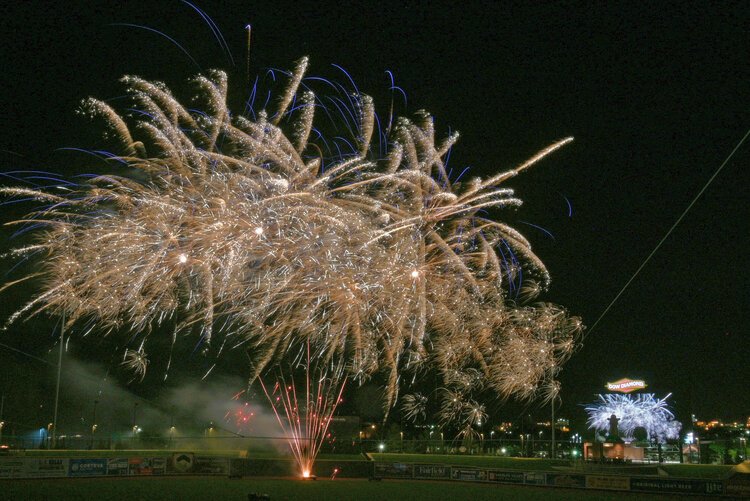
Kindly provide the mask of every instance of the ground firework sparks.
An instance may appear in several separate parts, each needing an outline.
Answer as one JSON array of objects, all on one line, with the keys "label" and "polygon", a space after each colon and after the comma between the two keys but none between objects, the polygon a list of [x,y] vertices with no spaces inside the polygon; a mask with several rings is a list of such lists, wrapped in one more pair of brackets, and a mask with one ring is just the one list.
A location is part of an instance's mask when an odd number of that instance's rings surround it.
[{"label": "ground firework sparks", "polygon": [[293,379],[293,369],[287,377],[277,368],[271,392],[260,377],[259,381],[271,405],[275,415],[298,465],[302,478],[308,478],[312,475],[315,459],[326,438],[332,417],[342,396],[346,382],[346,378],[340,369],[324,367],[314,363],[311,366],[310,347],[308,342],[307,351],[307,358],[304,364],[304,385],[299,399],[297,393],[298,388]]},{"label": "ground firework sparks", "polygon": [[[206,356],[218,357],[227,349],[243,347],[252,355],[253,379],[303,346],[310,346],[320,364],[344,365],[347,378],[362,382],[377,374],[385,380],[385,407],[395,404],[404,373],[430,368],[441,374],[444,387],[468,403],[473,392],[489,390],[502,397],[530,398],[555,393],[554,378],[575,347],[581,323],[553,304],[518,307],[512,300],[520,296],[532,298],[550,281],[544,266],[520,232],[486,215],[485,209],[520,206],[521,200],[502,184],[572,140],[558,140],[513,169],[482,179],[454,182],[446,168],[446,158],[459,135],[439,139],[432,116],[421,112],[413,119],[379,120],[371,97],[349,92],[335,98],[346,107],[343,129],[350,137],[327,141],[318,133],[316,111],[332,103],[309,90],[317,79],[306,79],[307,59],[303,58],[289,74],[289,83],[274,110],[253,110],[246,116],[231,113],[226,104],[228,82],[225,73],[216,70],[194,78],[198,100],[189,107],[180,103],[163,84],[125,76],[135,118],[121,116],[105,102],[89,98],[82,111],[105,120],[120,149],[120,155],[98,152],[114,165],[136,171],[136,175],[94,175],[81,184],[55,184],[45,189],[10,187],[0,189],[8,197],[37,199],[42,208],[14,224],[35,228],[36,242],[12,251],[12,257],[41,257],[42,268],[26,278],[43,279],[42,291],[8,319],[12,321],[41,313],[66,314],[68,326],[105,333],[129,329],[138,334],[138,357],[131,355],[129,365],[144,371],[150,331],[168,320],[176,325],[172,343],[195,332]],[[521,270],[526,284],[519,292]]]}]

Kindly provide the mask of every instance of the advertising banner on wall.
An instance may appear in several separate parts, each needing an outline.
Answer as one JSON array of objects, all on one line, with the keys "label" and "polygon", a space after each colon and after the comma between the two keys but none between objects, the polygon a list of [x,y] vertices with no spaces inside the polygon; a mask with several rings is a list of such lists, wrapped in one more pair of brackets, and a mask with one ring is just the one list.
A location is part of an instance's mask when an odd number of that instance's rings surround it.
[{"label": "advertising banner on wall", "polygon": [[453,480],[470,481],[485,481],[487,478],[487,474],[486,470],[482,469],[462,467],[451,467],[451,477]]},{"label": "advertising banner on wall", "polygon": [[547,473],[546,476],[547,485],[570,488],[582,488],[586,487],[586,475],[580,474]]},{"label": "advertising banner on wall", "polygon": [[24,468],[24,458],[0,458],[0,478],[19,478],[20,474]]},{"label": "advertising banner on wall", "polygon": [[536,472],[526,472],[524,475],[524,483],[529,484],[542,485],[546,484],[546,473]]},{"label": "advertising banner on wall", "polygon": [[596,489],[626,490],[630,490],[630,477],[607,475],[586,475],[586,487]]},{"label": "advertising banner on wall", "polygon": [[107,458],[107,475],[111,476],[128,475],[128,458]]},{"label": "advertising banner on wall", "polygon": [[192,472],[195,474],[206,475],[228,475],[229,471],[229,462],[227,458],[207,456],[196,456]]},{"label": "advertising banner on wall", "polygon": [[141,457],[132,457],[128,459],[128,475],[162,475],[166,473],[167,458],[163,457],[151,457],[147,458]]},{"label": "advertising banner on wall", "polygon": [[737,473],[726,480],[726,494],[729,495],[750,497],[750,473]]},{"label": "advertising banner on wall", "polygon": [[650,492],[676,493],[695,494],[723,494],[723,483],[719,481],[693,480],[687,479],[670,479],[647,477],[640,478],[636,477],[631,479],[631,490],[635,491]]},{"label": "advertising banner on wall", "polygon": [[376,462],[374,466],[374,476],[377,478],[413,478],[413,465],[406,463],[390,463]]},{"label": "advertising banner on wall", "polygon": [[425,464],[416,464],[414,467],[414,478],[423,479],[450,479],[450,466],[445,465]]},{"label": "advertising banner on wall", "polygon": [[513,471],[491,470],[487,470],[487,480],[494,482],[524,484],[524,472]]},{"label": "advertising banner on wall", "polygon": [[46,478],[67,477],[68,473],[68,459],[25,458],[4,458],[0,460],[0,478]]},{"label": "advertising banner on wall", "polygon": [[69,460],[69,476],[74,477],[107,476],[107,468],[108,464],[107,459],[101,458],[94,459],[86,458],[73,458]]},{"label": "advertising banner on wall", "polygon": [[228,458],[209,456],[197,456],[192,453],[175,453],[169,459],[167,463],[167,474],[189,474],[212,475],[229,475],[229,462]]},{"label": "advertising banner on wall", "polygon": [[195,457],[193,453],[186,453],[182,452],[173,454],[170,459],[167,466],[167,473],[172,474],[188,473],[192,472],[195,462]]}]

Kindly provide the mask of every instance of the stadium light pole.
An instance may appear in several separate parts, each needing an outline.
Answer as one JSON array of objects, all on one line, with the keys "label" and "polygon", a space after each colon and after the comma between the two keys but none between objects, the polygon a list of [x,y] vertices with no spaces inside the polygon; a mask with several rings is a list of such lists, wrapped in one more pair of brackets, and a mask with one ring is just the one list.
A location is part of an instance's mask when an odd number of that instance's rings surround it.
[{"label": "stadium light pole", "polygon": [[5,424],[3,420],[4,404],[4,402],[5,396],[3,392],[1,399],[0,400],[0,444],[2,444],[2,437],[4,424]]},{"label": "stadium light pole", "polygon": [[96,416],[97,406],[99,402],[97,398],[94,401],[93,411],[93,415],[91,431],[91,445],[90,449],[94,448],[95,437],[95,433],[97,428],[97,422],[96,424],[97,419]]},{"label": "stadium light pole", "polygon": [[58,361],[57,374],[56,388],[54,410],[54,414],[52,426],[52,448],[56,448],[57,428],[58,406],[59,398],[62,356],[63,353],[64,337],[65,313],[63,310],[60,331],[60,341]]},{"label": "stadium light pole", "polygon": [[553,397],[551,401],[551,459],[555,459],[555,431],[555,398]]},{"label": "stadium light pole", "polygon": [[133,407],[133,422],[132,433],[133,443],[135,443],[137,426],[136,422],[138,402],[134,402]]}]

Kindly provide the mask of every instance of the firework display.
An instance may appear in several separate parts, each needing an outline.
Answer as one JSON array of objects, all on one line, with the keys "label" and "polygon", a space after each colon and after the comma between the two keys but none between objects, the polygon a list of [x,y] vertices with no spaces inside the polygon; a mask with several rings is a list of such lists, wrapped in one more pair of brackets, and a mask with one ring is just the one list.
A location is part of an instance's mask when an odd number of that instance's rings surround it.
[{"label": "firework display", "polygon": [[613,413],[619,420],[619,429],[625,439],[633,440],[636,428],[644,428],[649,439],[664,442],[668,439],[678,439],[682,424],[675,420],[674,416],[667,406],[667,399],[672,395],[669,394],[662,399],[656,398],[654,394],[638,394],[634,395],[624,394],[607,394],[598,396],[598,402],[586,406],[585,409],[589,416],[588,423],[590,428],[605,432],[609,427],[609,419]]},{"label": "firework display", "polygon": [[[310,89],[319,79],[305,79],[306,57],[288,74],[289,82],[273,110],[248,110],[246,115],[233,114],[227,107],[228,77],[221,71],[195,77],[196,102],[183,106],[165,85],[130,76],[123,79],[133,103],[124,117],[103,101],[87,99],[83,111],[108,122],[107,135],[120,143],[120,155],[100,152],[119,174],[89,176],[84,182],[56,183],[41,189],[19,186],[0,189],[8,197],[36,199],[41,208],[15,224],[32,228],[37,240],[12,251],[12,256],[39,259],[41,268],[14,283],[33,278],[42,284],[41,292],[10,317],[9,322],[43,313],[66,315],[66,327],[84,334],[133,333],[123,361],[141,379],[148,365],[172,355],[147,353],[151,336],[174,324],[171,342],[193,336],[208,357],[218,357],[227,350],[241,348],[250,354],[253,380],[285,360],[303,361],[300,353],[309,347],[313,360],[337,368],[333,388],[348,380],[362,382],[376,375],[385,381],[384,405],[389,409],[398,400],[399,388],[426,369],[437,371],[442,381],[440,419],[472,425],[485,416],[485,408],[474,400],[476,392],[489,391],[501,397],[554,398],[559,388],[554,378],[575,347],[582,322],[553,304],[518,305],[521,298],[532,299],[550,282],[545,267],[520,232],[493,218],[494,210],[521,205],[521,200],[501,184],[571,141],[570,137],[548,146],[521,165],[485,179],[452,180],[445,161],[458,133],[438,141],[432,116],[420,111],[414,120],[378,118],[372,98],[359,93],[340,92],[335,99],[321,99]],[[337,121],[348,137],[326,138],[320,131],[320,110],[325,121]],[[404,400],[412,416],[424,415],[425,397],[412,395]]]},{"label": "firework display", "polygon": [[306,357],[303,366],[305,376],[304,389],[301,393],[302,398],[298,398],[298,390],[293,377],[294,370],[287,376],[277,367],[275,371],[276,378],[270,391],[261,377],[259,381],[263,391],[270,403],[278,423],[283,431],[303,479],[313,476],[313,465],[318,453],[326,438],[332,417],[341,399],[346,383],[346,377],[343,373],[341,364],[331,370],[326,366],[311,362],[309,340],[306,344]]}]

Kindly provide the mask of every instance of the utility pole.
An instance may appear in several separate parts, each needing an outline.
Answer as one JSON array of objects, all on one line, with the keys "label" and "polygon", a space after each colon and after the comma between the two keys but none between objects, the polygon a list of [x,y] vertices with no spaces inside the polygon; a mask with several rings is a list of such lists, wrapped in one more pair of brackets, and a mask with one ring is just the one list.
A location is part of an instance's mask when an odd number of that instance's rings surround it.
[{"label": "utility pole", "polygon": [[52,448],[56,448],[58,408],[61,372],[62,357],[63,353],[64,341],[65,312],[63,311],[61,320],[58,363],[56,388],[54,410],[54,414],[52,430]]}]

